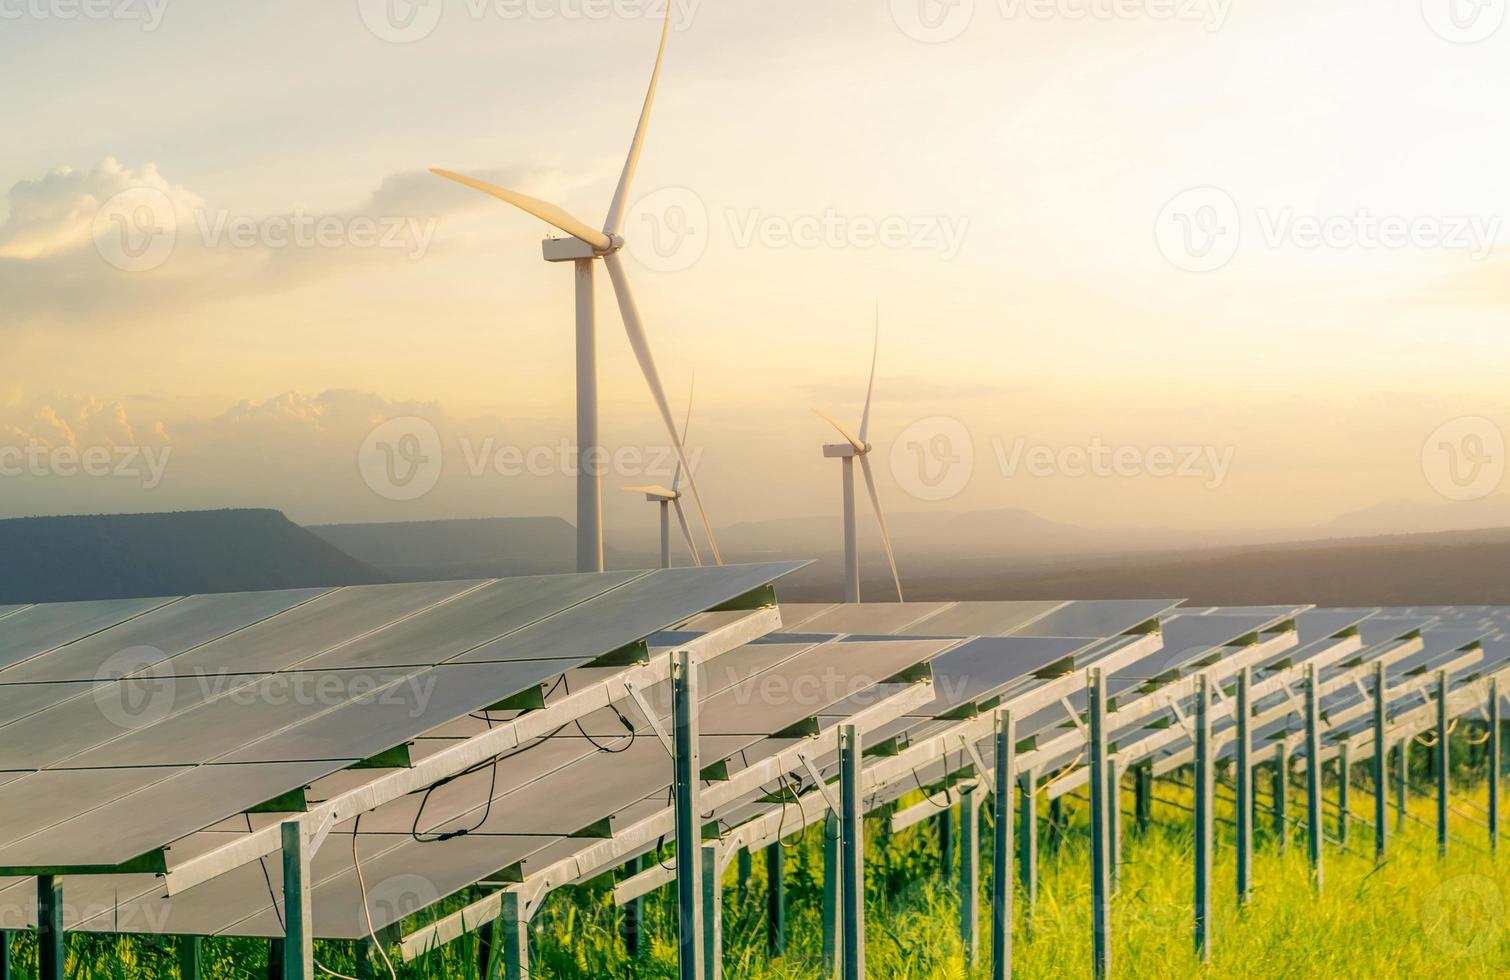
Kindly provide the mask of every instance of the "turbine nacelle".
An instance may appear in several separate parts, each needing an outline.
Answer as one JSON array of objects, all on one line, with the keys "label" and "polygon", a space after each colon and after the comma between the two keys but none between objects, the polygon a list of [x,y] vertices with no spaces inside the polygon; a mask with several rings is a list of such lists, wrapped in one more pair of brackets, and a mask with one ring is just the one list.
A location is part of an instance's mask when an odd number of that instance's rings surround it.
[{"label": "turbine nacelle", "polygon": [[617,234],[610,234],[608,245],[601,249],[574,237],[544,239],[542,244],[544,260],[548,262],[570,262],[602,258],[620,251],[626,246],[623,237]]},{"label": "turbine nacelle", "polygon": [[823,457],[828,458],[854,458],[869,454],[873,448],[872,444],[866,443],[858,449],[854,444],[847,443],[827,444],[823,445]]},{"label": "turbine nacelle", "polygon": [[646,487],[633,487],[625,488],[625,492],[636,493],[643,493],[647,502],[668,503],[680,500],[682,496],[681,491],[659,486],[650,486]]}]

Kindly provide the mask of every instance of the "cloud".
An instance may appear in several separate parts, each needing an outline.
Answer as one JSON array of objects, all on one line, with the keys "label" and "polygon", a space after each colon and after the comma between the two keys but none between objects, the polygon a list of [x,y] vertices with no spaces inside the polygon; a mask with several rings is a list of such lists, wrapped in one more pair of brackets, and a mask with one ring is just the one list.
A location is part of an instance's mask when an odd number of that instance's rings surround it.
[{"label": "cloud", "polygon": [[50,449],[65,447],[78,450],[94,447],[113,448],[123,446],[164,445],[172,442],[161,420],[132,420],[125,404],[121,401],[53,392],[26,403],[0,407],[0,445],[21,446],[35,444]]},{"label": "cloud", "polygon": [[[376,263],[402,266],[424,258],[436,243],[442,219],[501,206],[486,196],[449,183],[421,170],[388,174],[364,200],[323,211],[302,207],[263,216],[233,212],[167,180],[151,162],[134,169],[108,157],[87,171],[60,167],[39,178],[17,182],[8,193],[9,210],[0,224],[0,292],[8,299],[0,314],[0,329],[40,324],[104,326],[175,314],[237,298],[296,289]],[[566,173],[483,170],[477,176],[502,184],[554,195],[578,178]]]},{"label": "cloud", "polygon": [[185,217],[204,202],[181,187],[170,185],[151,164],[133,172],[112,158],[107,158],[88,171],[77,171],[66,166],[54,169],[40,179],[19,181],[8,193],[9,213],[0,228],[0,259],[34,261],[85,248],[93,242],[92,225],[101,204],[122,193],[135,188],[148,188],[164,195],[173,205],[176,213]]},{"label": "cloud", "polygon": [[216,417],[180,422],[183,438],[196,453],[256,456],[266,451],[339,450],[343,458],[351,454],[370,430],[383,422],[396,417],[421,416],[440,426],[448,420],[440,402],[392,400],[370,392],[336,389],[314,394],[289,391],[260,402],[243,400]]}]

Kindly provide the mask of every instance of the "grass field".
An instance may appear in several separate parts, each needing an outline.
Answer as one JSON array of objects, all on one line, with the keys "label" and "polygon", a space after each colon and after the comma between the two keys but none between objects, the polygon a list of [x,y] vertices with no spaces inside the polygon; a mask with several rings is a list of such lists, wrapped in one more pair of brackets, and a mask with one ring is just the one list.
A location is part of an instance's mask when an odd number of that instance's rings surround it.
[{"label": "grass field", "polygon": [[[1412,817],[1392,839],[1390,857],[1378,868],[1372,860],[1371,796],[1355,785],[1347,846],[1328,845],[1322,894],[1312,888],[1302,824],[1293,824],[1286,849],[1277,848],[1267,812],[1261,809],[1253,902],[1239,912],[1235,898],[1229,795],[1219,790],[1213,957],[1202,967],[1192,952],[1192,842],[1187,790],[1160,782],[1150,828],[1140,834],[1128,817],[1120,891],[1113,904],[1113,975],[1120,977],[1452,977],[1456,980],[1510,975],[1505,913],[1510,887],[1510,862],[1489,855],[1482,813],[1484,786],[1454,796],[1450,852],[1444,861],[1437,856],[1433,800],[1413,797]],[[956,882],[942,875],[934,821],[891,835],[874,819],[867,823],[867,961],[869,976],[891,980],[941,980],[982,976],[989,963],[989,829],[982,855],[981,966],[967,968],[960,938]],[[533,978],[676,977],[670,888],[646,900],[647,953],[633,963],[624,958],[618,915],[602,883],[553,895],[536,920],[532,948]],[[1039,900],[1029,922],[1022,894],[1017,892],[1014,955],[1015,975],[1026,977],[1090,976],[1089,856],[1084,801],[1070,799],[1063,835],[1044,833]],[[787,842],[788,952],[774,961],[766,956],[764,862],[756,859],[753,878],[742,895],[734,874],[725,882],[725,977],[755,980],[819,977],[822,828]],[[70,936],[69,977],[129,980],[177,976],[173,940]],[[218,978],[266,977],[266,942],[211,939],[203,948],[204,976]],[[403,978],[477,977],[477,945],[471,939],[453,944],[397,972]],[[337,974],[357,974],[352,944],[319,943],[316,957]],[[19,975],[28,976],[36,956],[28,936],[17,936],[14,951]],[[1303,790],[1291,796],[1291,817],[1304,817]],[[1328,805],[1329,834],[1336,834],[1337,811]]]}]

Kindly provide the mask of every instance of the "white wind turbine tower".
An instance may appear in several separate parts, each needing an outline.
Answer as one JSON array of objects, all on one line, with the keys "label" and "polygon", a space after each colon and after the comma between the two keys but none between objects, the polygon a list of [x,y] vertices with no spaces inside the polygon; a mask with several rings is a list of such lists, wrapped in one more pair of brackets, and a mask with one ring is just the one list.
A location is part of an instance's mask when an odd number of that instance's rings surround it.
[{"label": "white wind turbine tower", "polygon": [[586,465],[587,460],[600,460],[596,350],[595,261],[602,260],[610,277],[628,339],[654,399],[683,471],[714,561],[721,564],[721,556],[682,445],[620,254],[625,242],[620,234],[628,204],[628,196],[641,154],[659,80],[670,29],[672,5],[668,4],[657,56],[642,111],[605,224],[601,232],[551,203],[446,170],[432,169],[434,173],[500,199],[540,219],[571,237],[545,239],[543,256],[547,262],[572,262],[575,266],[578,476],[577,481],[577,566],[579,571],[603,571],[600,466]]},{"label": "white wind turbine tower", "polygon": [[[659,504],[660,568],[671,568],[670,545],[670,510],[674,510],[691,559],[695,566],[702,566],[702,561],[688,523],[682,504],[682,494],[680,488],[682,468],[678,461],[670,489],[659,485],[625,488],[626,492],[643,493],[647,501]],[[692,396],[689,392],[687,415],[680,438],[685,441],[690,424]]]},{"label": "white wind turbine tower", "polygon": [[879,314],[869,382],[858,437],[854,436],[833,418],[821,412],[817,413],[831,424],[844,438],[846,442],[825,445],[822,452],[826,458],[839,458],[842,462],[845,569],[845,602],[856,603],[860,602],[860,582],[856,525],[854,462],[859,460],[870,498],[879,526],[882,542],[895,584],[898,601],[904,600],[892,546],[869,459],[873,447],[867,440],[879,343]]}]

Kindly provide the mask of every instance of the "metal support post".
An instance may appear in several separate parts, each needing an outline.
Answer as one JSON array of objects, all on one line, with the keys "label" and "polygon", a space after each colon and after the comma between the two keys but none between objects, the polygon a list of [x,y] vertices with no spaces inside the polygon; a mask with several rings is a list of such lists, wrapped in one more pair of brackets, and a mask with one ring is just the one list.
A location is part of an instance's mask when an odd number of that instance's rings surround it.
[{"label": "metal support post", "polygon": [[701,862],[696,857],[701,848],[700,766],[697,715],[698,698],[697,667],[689,650],[678,650],[673,653],[672,683],[673,693],[675,830],[677,856],[679,977],[683,980],[703,980],[705,970],[703,940]]},{"label": "metal support post", "polygon": [[1196,754],[1194,779],[1195,783],[1194,944],[1198,959],[1209,963],[1211,952],[1212,878],[1212,845],[1214,817],[1214,774],[1210,711],[1211,697],[1209,676],[1203,674],[1199,677],[1194,722],[1194,735]]},{"label": "metal support post", "polygon": [[841,898],[843,910],[842,951],[843,980],[863,980],[865,973],[864,873],[862,776],[860,736],[855,726],[847,724],[839,728],[842,875]]},{"label": "metal support post", "polygon": [[993,951],[991,980],[1008,980],[1011,972],[1013,900],[1012,864],[1013,840],[1013,771],[1015,767],[1015,720],[1007,710],[997,712],[995,730],[994,831],[992,925]]}]

